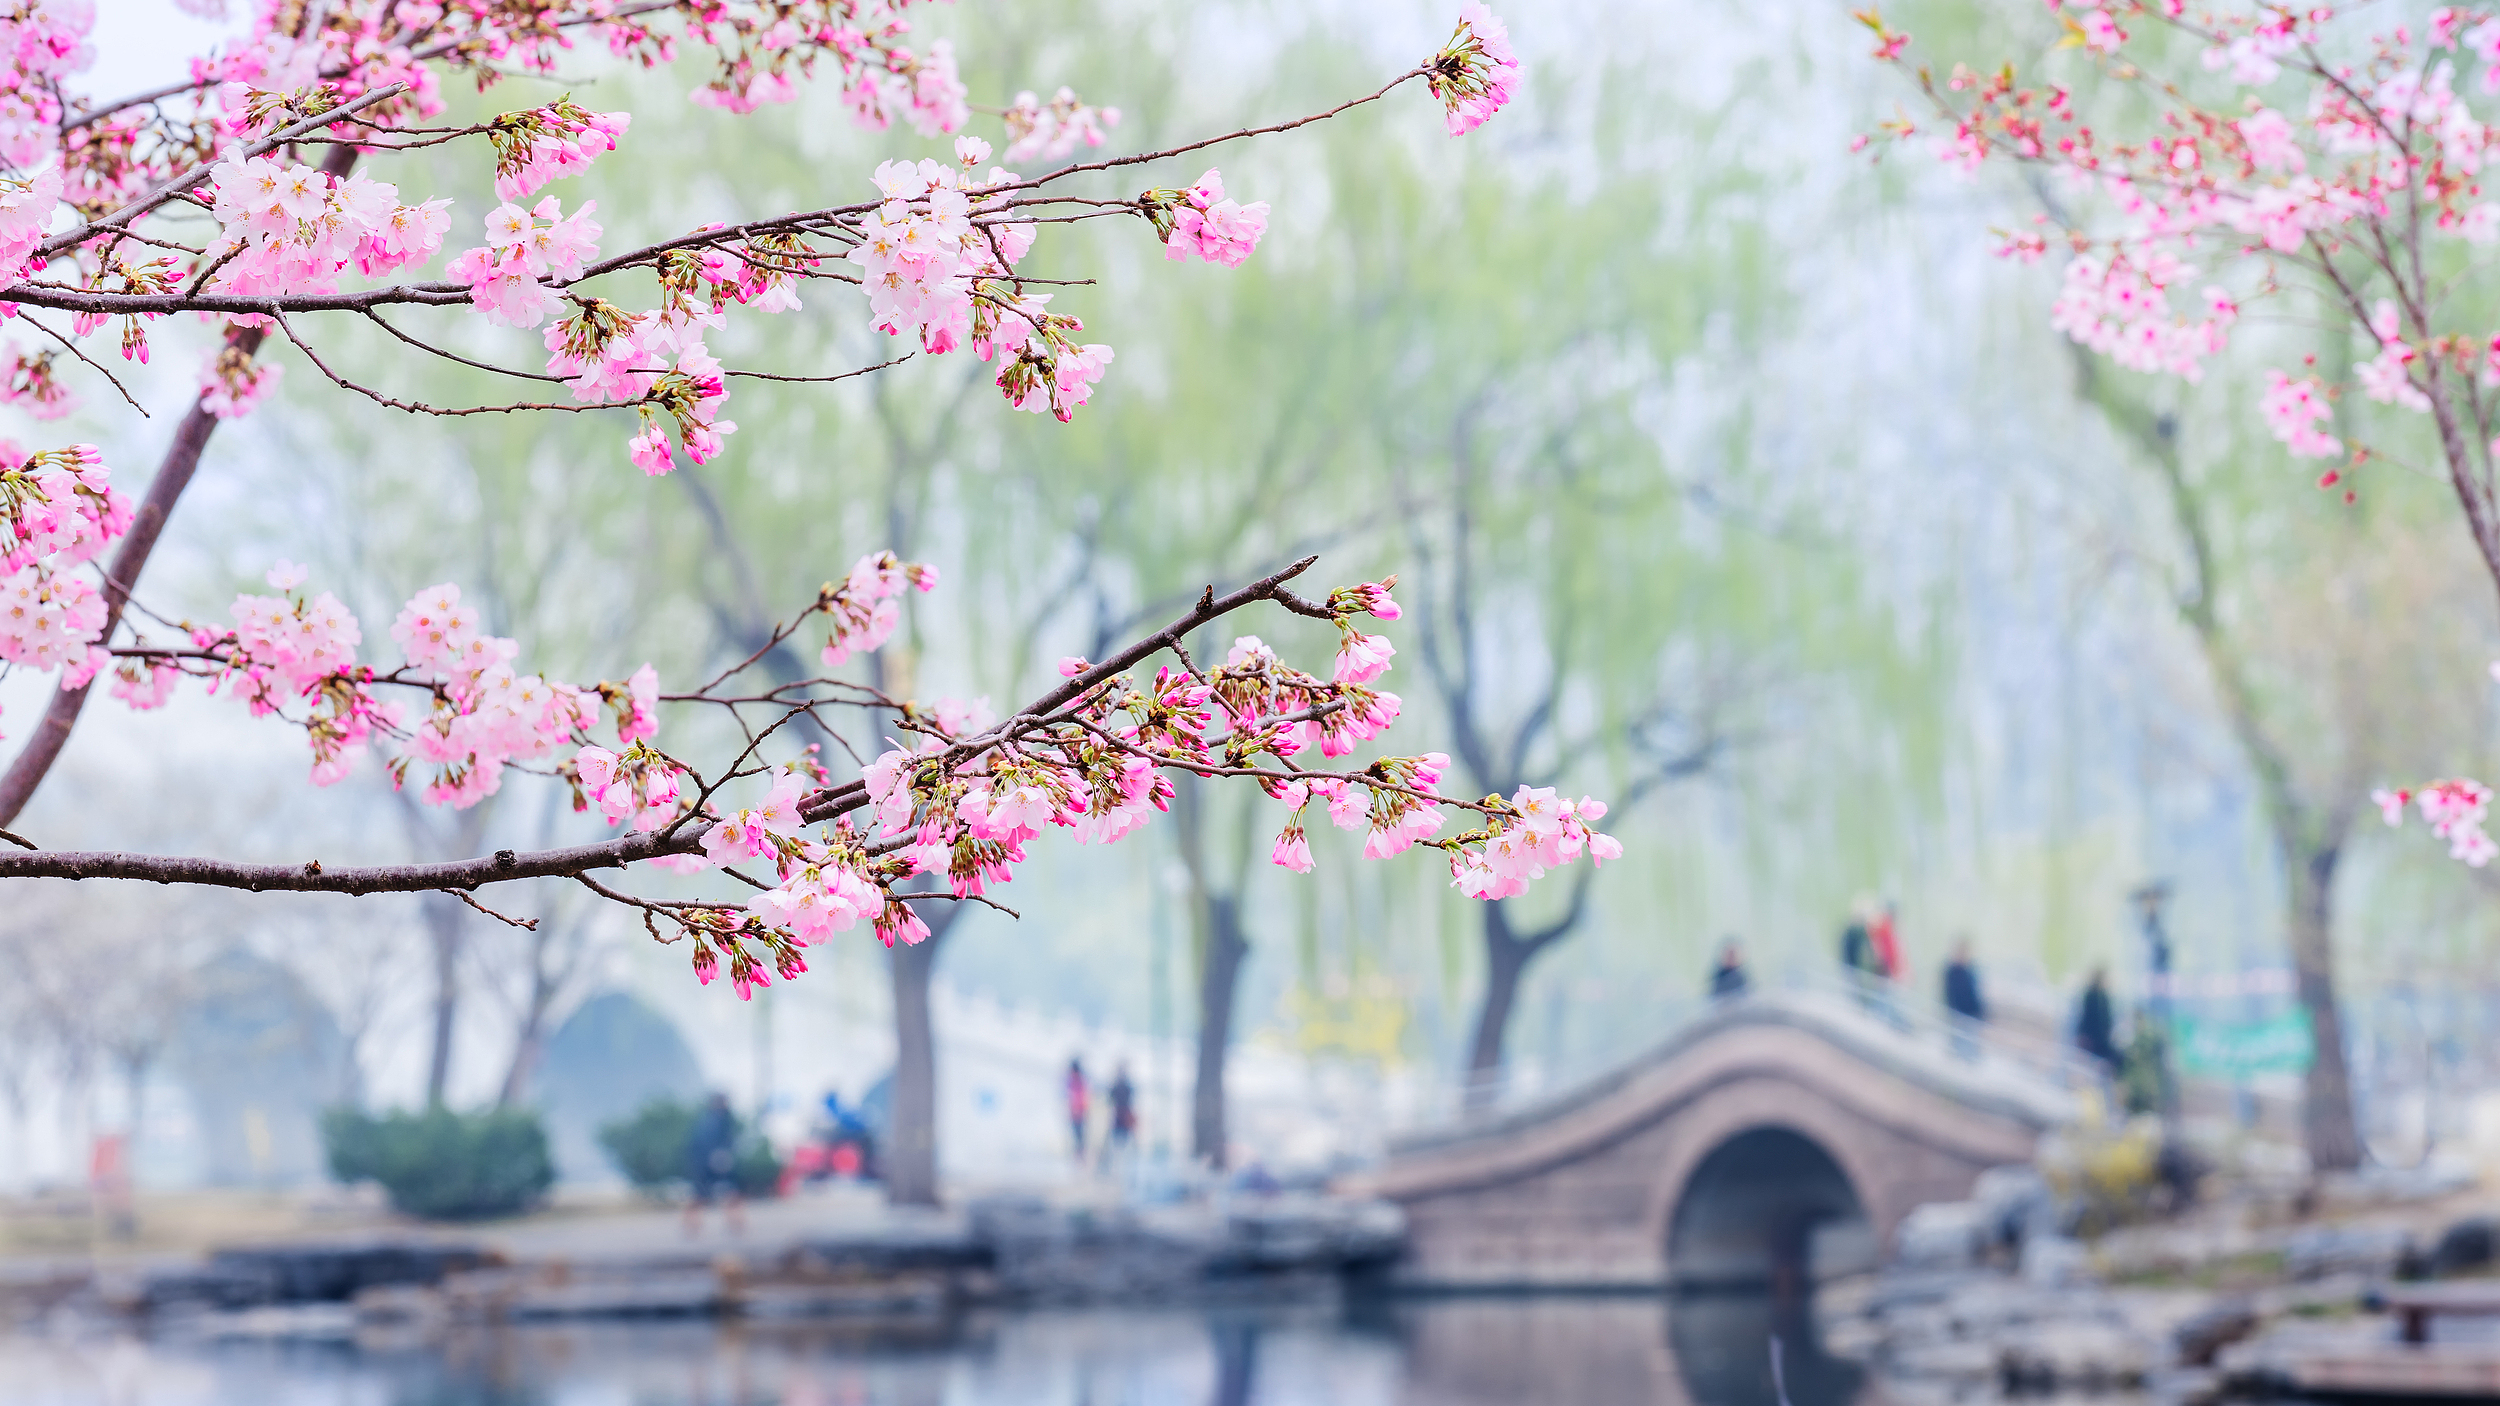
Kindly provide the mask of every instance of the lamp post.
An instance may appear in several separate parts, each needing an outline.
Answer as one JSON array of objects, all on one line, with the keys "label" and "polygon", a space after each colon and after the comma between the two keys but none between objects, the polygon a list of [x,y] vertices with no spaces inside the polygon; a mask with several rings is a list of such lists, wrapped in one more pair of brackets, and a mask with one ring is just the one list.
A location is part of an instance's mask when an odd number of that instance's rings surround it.
[{"label": "lamp post", "polygon": [[2175,1129],[2179,1113],[2179,1100],[2172,1059],[2172,972],[2173,948],[2162,920],[2162,910],[2172,891],[2167,879],[2153,879],[2140,885],[2128,895],[2137,910],[2139,927],[2146,943],[2149,975],[2145,1012],[2157,1032],[2157,1088],[2160,1114],[2166,1134]]}]

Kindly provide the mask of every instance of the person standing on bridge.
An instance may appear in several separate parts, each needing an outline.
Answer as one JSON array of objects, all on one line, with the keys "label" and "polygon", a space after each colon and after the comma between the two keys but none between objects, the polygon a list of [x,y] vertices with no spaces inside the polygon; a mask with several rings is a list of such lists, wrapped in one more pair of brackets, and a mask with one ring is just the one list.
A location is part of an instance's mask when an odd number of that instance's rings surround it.
[{"label": "person standing on bridge", "polygon": [[1744,994],[1748,987],[1749,981],[1737,939],[1731,936],[1723,941],[1716,967],[1712,971],[1710,983],[1710,995],[1713,1000],[1730,999]]},{"label": "person standing on bridge", "polygon": [[1065,1108],[1072,1136],[1075,1160],[1081,1166],[1085,1163],[1087,1150],[1087,1125],[1090,1108],[1090,1087],[1080,1058],[1071,1055],[1064,1077]]},{"label": "person standing on bridge", "polygon": [[1108,1090],[1110,1117],[1107,1151],[1113,1154],[1126,1153],[1132,1148],[1137,1128],[1136,1091],[1126,1060],[1122,1060],[1116,1067],[1115,1078]]},{"label": "person standing on bridge", "polygon": [[1953,1018],[1955,1050],[1963,1059],[1976,1059],[1980,1048],[1973,1030],[1986,1021],[1985,1006],[1968,938],[1957,938],[1950,961],[1943,974],[1943,1003]]},{"label": "person standing on bridge", "polygon": [[2098,1063],[2100,1073],[2105,1081],[2116,1073],[2121,1057],[2114,1041],[2115,1025],[2114,1010],[2107,987],[2106,967],[2095,967],[2079,1002],[2074,1031],[2075,1046]]},{"label": "person standing on bridge", "polygon": [[1897,932],[1897,908],[1891,900],[1886,900],[1869,923],[1868,932],[1876,963],[1875,971],[1887,981],[1898,982],[1907,978],[1907,968]]},{"label": "person standing on bridge", "polygon": [[1870,932],[1869,920],[1871,904],[1862,898],[1852,905],[1851,918],[1841,934],[1840,961],[1845,979],[1858,994],[1862,1002],[1871,1008],[1875,1003],[1872,984],[1880,968]]}]

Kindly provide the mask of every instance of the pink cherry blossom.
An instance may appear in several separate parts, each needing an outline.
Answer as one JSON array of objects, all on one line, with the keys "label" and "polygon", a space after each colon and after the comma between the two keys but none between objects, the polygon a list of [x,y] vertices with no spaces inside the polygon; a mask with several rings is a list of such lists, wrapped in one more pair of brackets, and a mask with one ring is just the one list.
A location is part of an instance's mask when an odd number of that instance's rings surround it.
[{"label": "pink cherry blossom", "polygon": [[1340,650],[1335,661],[1335,677],[1339,682],[1368,683],[1388,670],[1395,649],[1385,636],[1369,635],[1347,628],[1342,633]]},{"label": "pink cherry blossom", "polygon": [[1520,68],[1509,42],[1506,28],[1483,3],[1469,3],[1460,7],[1458,28],[1433,63],[1429,81],[1433,92],[1445,103],[1448,131],[1454,136],[1470,132],[1488,120],[1514,96]]}]

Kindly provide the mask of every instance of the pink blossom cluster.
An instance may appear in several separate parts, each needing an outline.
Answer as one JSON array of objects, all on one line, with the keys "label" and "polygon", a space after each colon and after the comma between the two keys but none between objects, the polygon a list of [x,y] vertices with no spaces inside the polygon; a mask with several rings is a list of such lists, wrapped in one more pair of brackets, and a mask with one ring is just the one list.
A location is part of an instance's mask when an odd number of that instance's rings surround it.
[{"label": "pink blossom cluster", "polygon": [[568,100],[500,119],[489,133],[497,148],[496,193],[506,203],[525,199],[553,181],[586,171],[598,156],[615,151],[631,123],[630,112],[599,113],[579,107]]},{"label": "pink blossom cluster", "polygon": [[[575,753],[569,765],[582,795],[577,810],[596,804],[610,825],[629,824],[635,831],[654,831],[680,815],[681,771],[674,762],[635,739],[628,739],[622,753],[587,745]],[[620,726],[620,737],[630,731]]]},{"label": "pink blossom cluster", "polygon": [[[2478,246],[2500,240],[2500,203],[2486,198],[2481,171],[2499,137],[2456,88],[2456,54],[2473,62],[2487,92],[2500,92],[2500,17],[2472,8],[2438,8],[2421,29],[2402,23],[2369,35],[2352,58],[2328,56],[2330,9],[2249,3],[2201,12],[2191,23],[2174,7],[2066,6],[2071,39],[2115,70],[2161,62],[2119,18],[2203,36],[2203,64],[2239,90],[2207,107],[2188,96],[2195,85],[2163,80],[2166,103],[2146,121],[2127,115],[2132,137],[2088,121],[2064,85],[2020,82],[2013,65],[1938,68],[1906,54],[1909,36],[1888,29],[1871,10],[1860,17],[1878,36],[1877,58],[1934,73],[1939,115],[1954,134],[1950,159],[1969,166],[2000,157],[2050,167],[2083,193],[2099,192],[2114,220],[2082,219],[2067,237],[2077,251],[2050,312],[2054,326],[2125,366],[2198,379],[2207,360],[2223,350],[2244,301],[2276,295],[2308,268],[2314,289],[2368,334],[2351,386],[2370,401],[2428,414],[2445,365],[2470,374],[2487,371],[2473,356],[2493,334],[2429,325],[2451,305],[2416,288],[2424,254],[2400,266],[2389,251],[2429,231]],[[2258,398],[2264,423],[2296,456],[2334,457],[2349,447],[2324,429],[2337,388],[2275,370]],[[2206,287],[2203,315],[2178,316],[2168,300],[2195,255],[2217,262],[2224,286]],[[2271,87],[2294,67],[2307,87],[2305,106],[2286,105]],[[2044,241],[2012,241],[2006,251],[2029,257]],[[1908,138],[1916,123],[1884,123],[1886,135]]]},{"label": "pink blossom cluster", "polygon": [[2306,16],[2290,8],[2259,16],[2240,32],[2224,36],[2204,51],[2201,62],[2208,71],[2229,70],[2233,82],[2252,87],[2268,85],[2280,74],[2283,61],[2292,57],[2302,43],[2315,43],[2318,25],[2327,17],[2323,9]]},{"label": "pink blossom cluster", "polygon": [[[1285,759],[1314,746],[1326,758],[1344,757],[1394,724],[1403,705],[1399,695],[1340,678],[1334,687],[1283,664],[1272,648],[1254,635],[1235,639],[1214,692],[1236,733],[1256,733],[1262,747]],[[1365,676],[1375,679],[1385,663]],[[1341,643],[1348,627],[1340,621]]]},{"label": "pink blossom cluster", "polygon": [[354,668],[362,638],[358,619],[329,591],[310,598],[294,591],[304,578],[304,569],[282,562],[266,575],[270,585],[287,594],[268,596],[240,592],[231,607],[233,644],[251,662],[237,671],[250,677],[245,693],[261,711],[271,710],[282,686],[284,697],[299,696],[317,681]]},{"label": "pink blossom cluster", "polygon": [[1463,135],[1482,125],[1513,98],[1521,68],[1510,45],[1506,27],[1484,4],[1472,2],[1462,6],[1456,31],[1432,62],[1429,80],[1433,93],[1444,101],[1449,134]]},{"label": "pink blossom cluster", "polygon": [[2268,372],[2268,387],[2259,400],[2261,414],[2275,438],[2286,444],[2294,455],[2305,457],[2333,457],[2342,454],[2342,441],[2321,428],[2332,420],[2333,412],[2324,387],[2314,376],[2294,380],[2278,369]]},{"label": "pink blossom cluster", "polygon": [[2435,837],[2448,841],[2451,857],[2478,869],[2488,864],[2500,848],[2483,829],[2492,795],[2490,789],[2466,777],[2434,781],[2417,791],[2379,790],[2372,795],[2390,827],[2401,825],[2408,800],[2414,803]]},{"label": "pink blossom cluster", "polygon": [[[360,623],[333,594],[308,597],[297,590],[307,574],[302,567],[281,561],[264,578],[280,595],[238,594],[231,609],[234,625],[224,630],[194,626],[191,647],[219,660],[207,691],[229,690],[256,716],[286,716],[288,705],[310,700],[302,722],[313,753],[312,781],[325,787],[345,778],[378,726],[395,729],[403,717],[398,706],[373,698],[365,686],[372,672],[357,665],[356,653],[362,639]],[[136,706],[161,706],[178,680],[159,676],[154,666],[147,677],[125,672],[113,692]]]},{"label": "pink blossom cluster", "polygon": [[938,568],[926,564],[902,562],[890,551],[862,556],[840,586],[832,587],[820,597],[819,608],[829,619],[827,638],[819,656],[827,668],[839,667],[855,655],[866,655],[883,646],[901,620],[901,592],[908,585],[927,593],[938,585]]},{"label": "pink blossom cluster", "polygon": [[[1390,725],[1399,711],[1396,698],[1352,682],[1324,680],[1286,665],[1264,641],[1246,635],[1235,641],[1222,666],[1203,675],[1165,666],[1143,686],[1118,676],[1093,682],[1072,709],[1077,725],[1040,734],[1000,733],[978,705],[945,704],[912,724],[924,735],[918,747],[893,747],[863,769],[876,838],[910,873],[943,874],[957,897],[976,897],[1011,879],[1032,841],[1050,827],[1069,829],[1083,843],[1109,843],[1130,835],[1168,805],[1173,791],[1159,768],[1245,764],[1264,755],[1284,764],[1309,751],[1340,758]],[[1444,819],[1436,787],[1449,759],[1433,755],[1382,758],[1356,773],[1259,771],[1260,785],[1295,813],[1271,855],[1279,864],[1307,871],[1311,861],[1299,816],[1316,799],[1341,826],[1367,829],[1366,856],[1385,859],[1420,843],[1436,843],[1462,854],[1489,834],[1439,841]],[[1398,615],[1387,583],[1368,583],[1330,596],[1331,614],[1368,610],[1385,619]],[[742,837],[722,845],[781,846],[769,799],[765,811],[741,812]],[[813,897],[855,920],[868,907],[855,892],[847,903]],[[1070,658],[1059,671],[1072,679],[1089,673],[1086,661]],[[1585,846],[1585,836],[1566,841],[1573,857]]]},{"label": "pink blossom cluster", "polygon": [[23,178],[0,173],[0,289],[15,284],[21,280],[35,248],[43,241],[63,190],[62,172],[58,165],[47,163]]},{"label": "pink blossom cluster", "polygon": [[1117,107],[1096,107],[1079,102],[1071,88],[1061,87],[1046,105],[1031,91],[1021,92],[1002,116],[1009,141],[1001,156],[1004,161],[1021,163],[1038,157],[1045,162],[1058,162],[1074,152],[1077,146],[1100,147],[1107,139],[1107,132],[1118,125],[1122,114]]},{"label": "pink blossom cluster", "polygon": [[[892,335],[913,334],[929,354],[949,353],[969,339],[976,359],[1000,361],[996,383],[1012,407],[1068,420],[1087,401],[1115,354],[1107,345],[1077,343],[1080,319],[1047,311],[1053,295],[1021,292],[1007,281],[1035,238],[1029,221],[977,218],[997,202],[981,193],[1019,178],[994,167],[986,182],[967,186],[954,170],[927,159],[882,163],[873,178],[885,200],[861,227],[860,240],[843,257],[860,266],[878,326]],[[989,156],[986,142],[967,138],[957,143],[964,176]]]},{"label": "pink blossom cluster", "polygon": [[[1008,276],[1031,247],[1036,230],[1030,222],[974,223],[974,214],[989,204],[977,198],[984,184],[965,185],[971,175],[925,159],[882,162],[872,178],[883,200],[860,228],[860,241],[843,256],[860,268],[878,327],[892,335],[915,334],[924,350],[938,355],[954,349],[975,332],[974,285],[978,279]],[[986,143],[970,139],[957,143],[964,166],[986,159]],[[993,168],[987,185],[1013,182],[1015,175]]]},{"label": "pink blossom cluster", "polygon": [[1530,882],[1586,853],[1594,866],[1622,855],[1621,842],[1590,827],[1606,813],[1606,805],[1584,795],[1577,803],[1559,798],[1553,788],[1520,787],[1509,800],[1510,816],[1497,822],[1483,845],[1452,855],[1453,884],[1468,896],[1492,901],[1522,893]]},{"label": "pink blossom cluster", "polygon": [[[390,632],[408,661],[386,674],[358,661],[362,630],[356,616],[330,593],[306,594],[304,568],[281,561],[265,577],[276,595],[238,594],[229,627],[190,626],[188,644],[212,693],[229,690],[258,716],[282,715],[306,728],[314,759],[313,780],[325,786],[342,779],[377,736],[399,744],[389,771],[401,785],[415,763],[431,766],[422,797],[430,804],[466,807],[497,791],[505,768],[581,745],[604,707],[614,716],[619,744],[631,748],[656,730],[657,676],[647,664],[625,682],[578,687],[514,669],[517,642],[485,633],[478,614],[449,583],[421,591],[402,608]],[[162,705],[185,671],[179,658],[140,646],[118,670],[113,694],[142,709]],[[649,805],[667,808],[674,801],[637,762],[631,777]],[[376,693],[383,687],[407,688],[427,699],[417,713]],[[633,819],[639,803],[614,814]]]},{"label": "pink blossom cluster", "polygon": [[96,446],[84,443],[28,455],[10,441],[0,439],[0,507],[0,522],[8,531],[0,550],[0,569],[15,571],[41,564],[61,567],[90,561],[130,527],[134,509],[128,498],[110,485],[110,473]]},{"label": "pink blossom cluster", "polygon": [[0,84],[0,163],[25,169],[42,163],[54,150],[61,116],[61,82],[92,65],[95,51],[87,41],[95,20],[95,0],[19,0],[0,10],[0,68],[12,81]]},{"label": "pink blossom cluster", "polygon": [[396,187],[358,174],[339,179],[307,165],[282,166],[264,158],[242,158],[237,154],[212,167],[214,210],[222,236],[210,246],[208,257],[217,270],[208,286],[234,294],[334,292],[349,265],[371,278],[430,259],[440,247],[448,225],[447,198],[411,207],[398,202]]},{"label": "pink blossom cluster", "polygon": [[[431,676],[435,692],[433,710],[410,723],[407,757],[433,764],[436,770],[424,794],[429,803],[466,807],[499,790],[503,770],[511,763],[539,760],[575,742],[595,724],[604,695],[614,705],[615,688],[584,689],[513,669],[518,642],[484,633],[476,610],[462,602],[459,588],[446,583],[419,593],[401,611],[390,632],[405,652],[411,668]],[[646,716],[656,697],[656,677],[645,668],[628,687],[641,695],[626,716]],[[619,727],[621,741],[634,730],[629,723]]]},{"label": "pink blossom cluster", "polygon": [[578,401],[633,403],[638,413],[639,429],[628,441],[629,459],[649,475],[663,475],[675,469],[675,450],[658,416],[668,413],[677,425],[678,444],[698,466],[723,453],[725,437],[737,430],[736,422],[718,418],[729,395],[724,370],[703,344],[703,333],[726,322],[717,311],[698,311],[688,302],[641,314],[628,314],[598,299],[580,299],[581,312],[551,324],[543,338],[548,351],[547,374],[563,377]]},{"label": "pink blossom cluster", "polygon": [[1235,268],[1253,252],[1267,225],[1269,205],[1263,201],[1246,206],[1226,198],[1219,170],[1210,168],[1193,187],[1168,194],[1172,197],[1165,240],[1167,259],[1177,261],[1193,255],[1209,263]]},{"label": "pink blossom cluster", "polygon": [[0,580],[0,660],[40,670],[66,669],[73,688],[95,672],[94,645],[102,635],[108,611],[98,583],[74,568],[91,560],[129,528],[133,512],[127,499],[109,485],[110,474],[95,446],[84,444],[27,455],[13,443],[0,442],[0,523],[7,526],[0,566],[10,574]]},{"label": "pink blossom cluster", "polygon": [[2076,341],[2132,370],[2173,373],[2193,383],[2202,379],[2204,359],[2225,349],[2228,329],[2237,318],[2237,306],[2221,288],[2205,289],[2207,316],[2193,322],[2175,314],[2168,288],[2194,272],[2161,250],[2144,250],[2133,260],[2119,253],[2107,261],[2080,255],[2067,265],[2062,292],[2051,308],[2051,325]]},{"label": "pink blossom cluster", "polygon": [[1389,859],[1438,834],[1446,819],[1435,801],[1435,787],[1450,765],[1446,754],[1431,753],[1418,757],[1385,757],[1372,768],[1388,786],[1377,790],[1336,779],[1289,782],[1273,786],[1271,794],[1294,813],[1271,848],[1270,862],[1304,874],[1316,867],[1301,820],[1309,802],[1320,802],[1338,829],[1367,831],[1363,852],[1367,859]]},{"label": "pink blossom cluster", "polygon": [[[78,406],[80,399],[56,374],[56,357],[47,351],[32,354],[16,352],[0,380],[0,405],[17,406],[37,422],[62,418]],[[16,351],[5,343],[0,343],[0,350]]]},{"label": "pink blossom cluster", "polygon": [[563,215],[559,198],[550,195],[528,211],[506,202],[484,218],[486,244],[462,252],[445,269],[450,279],[469,288],[473,305],[491,322],[520,328],[535,327],[561,300],[545,280],[569,281],[579,277],[586,261],[596,259],[602,228],[593,218],[597,201],[587,201],[570,216]]},{"label": "pink blossom cluster", "polygon": [[2428,413],[2432,405],[2427,395],[2413,382],[2409,368],[2419,355],[2401,336],[2400,316],[2393,301],[2381,299],[2367,325],[2381,347],[2377,355],[2356,369],[2356,382],[2370,399],[2422,413]]},{"label": "pink blossom cluster", "polygon": [[90,646],[102,634],[108,609],[97,585],[82,575],[29,566],[0,580],[0,659],[46,672],[86,661]]},{"label": "pink blossom cluster", "polygon": [[925,136],[956,131],[971,117],[968,95],[950,42],[940,39],[919,53],[898,42],[911,26],[899,16],[914,0],[780,0],[749,17],[720,4],[699,12],[689,34],[720,50],[720,70],[711,82],[691,95],[696,103],[739,114],[795,99],[798,85],[822,58],[832,58],[838,66],[841,100],[859,126],[880,131],[899,118]]},{"label": "pink blossom cluster", "polygon": [[235,419],[250,414],[281,380],[285,367],[273,361],[257,360],[223,340],[210,348],[205,356],[199,385],[201,408],[219,419]]}]

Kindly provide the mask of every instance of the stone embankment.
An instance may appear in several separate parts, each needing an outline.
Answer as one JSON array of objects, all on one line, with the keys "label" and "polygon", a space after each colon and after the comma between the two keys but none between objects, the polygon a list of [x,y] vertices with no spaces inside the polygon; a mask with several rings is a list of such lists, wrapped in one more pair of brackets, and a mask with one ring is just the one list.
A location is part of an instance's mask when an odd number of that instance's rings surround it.
[{"label": "stone embankment", "polygon": [[2029,1167],[1984,1174],[1969,1201],[1924,1206],[1905,1221],[1883,1271],[1827,1287],[1816,1299],[1824,1349],[1866,1364],[1894,1403],[1972,1402],[2014,1395],[2127,1390],[2178,1403],[2265,1396],[2410,1373],[2406,1380],[2484,1382],[2500,1389],[2500,1346],[2467,1327],[2419,1349],[2397,1343],[2394,1323],[2372,1310],[2391,1286],[2418,1279],[2492,1273],[2495,1228],[2449,1185],[2386,1178],[2320,1184],[2281,1206],[2261,1196],[2226,1195],[2175,1218],[2114,1231],[2088,1243],[2069,1236],[2073,1216]]},{"label": "stone embankment", "polygon": [[1283,1196],[1235,1205],[1134,1208],[1063,1206],[1017,1197],[977,1202],[960,1212],[901,1215],[812,1228],[790,1215],[752,1236],[694,1241],[676,1237],[662,1224],[562,1226],[456,1242],[427,1237],[221,1250],[195,1262],[20,1273],[0,1284],[0,1328],[57,1319],[142,1319],[151,1329],[209,1336],[348,1338],[381,1343],[417,1339],[463,1324],[593,1318],[710,1316],[755,1319],[918,1316],[974,1305],[1205,1302],[1331,1292],[1343,1277],[1391,1259],[1402,1245],[1403,1224],[1394,1206]]}]

